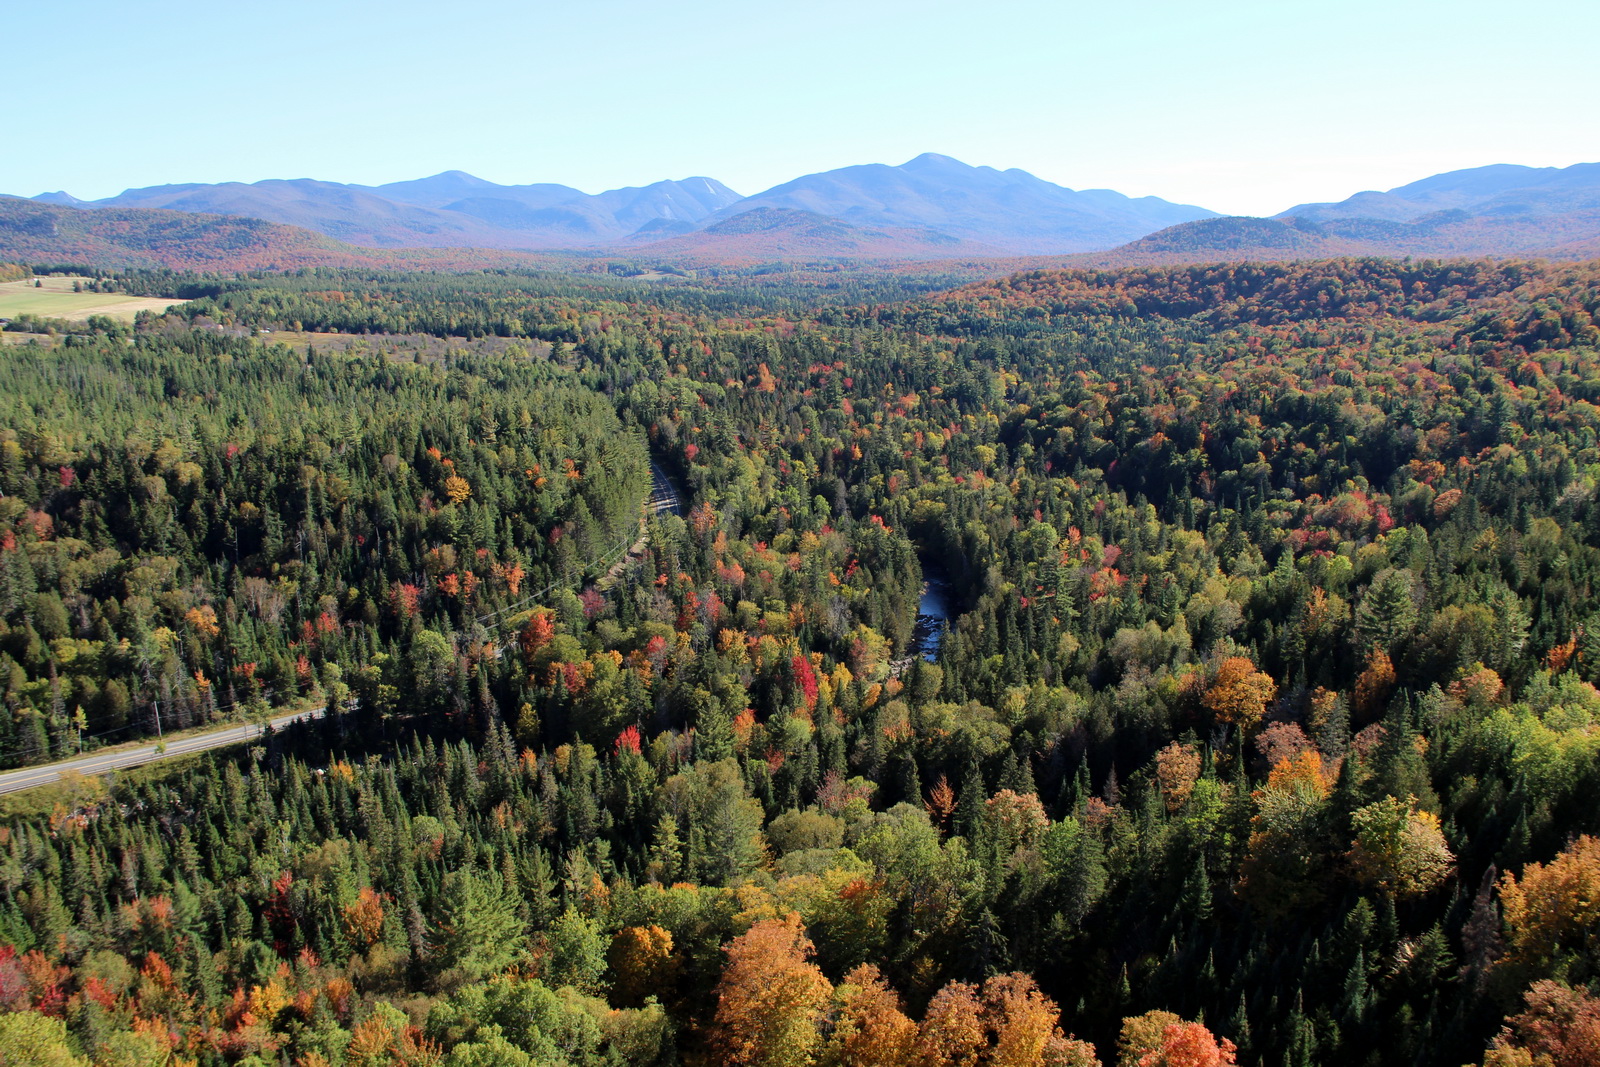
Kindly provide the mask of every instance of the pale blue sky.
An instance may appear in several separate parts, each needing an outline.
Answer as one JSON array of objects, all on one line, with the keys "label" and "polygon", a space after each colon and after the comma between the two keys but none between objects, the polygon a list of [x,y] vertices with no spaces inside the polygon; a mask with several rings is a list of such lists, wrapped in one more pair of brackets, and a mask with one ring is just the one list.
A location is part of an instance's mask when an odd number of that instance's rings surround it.
[{"label": "pale blue sky", "polygon": [[1502,162],[1548,166],[1600,160],[1600,122],[1595,121],[1600,5],[1593,0],[1390,0],[1077,3],[869,0],[774,3],[684,0],[674,3],[335,2],[199,3],[17,0],[3,16],[5,91],[0,108],[0,191],[24,195],[58,189],[93,199],[145,184],[306,177],[374,185],[458,168],[501,183],[562,182],[590,192],[704,173],[748,194],[808,172],[863,162],[899,163],[927,150],[998,168],[1018,167],[1071,188],[1107,188],[1253,215],[1399,184],[1445,170]]}]

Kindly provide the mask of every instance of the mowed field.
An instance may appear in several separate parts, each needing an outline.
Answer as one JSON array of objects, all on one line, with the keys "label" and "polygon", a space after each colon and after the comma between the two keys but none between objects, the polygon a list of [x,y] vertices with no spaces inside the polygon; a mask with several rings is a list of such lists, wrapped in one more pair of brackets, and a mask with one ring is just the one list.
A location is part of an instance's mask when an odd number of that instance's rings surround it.
[{"label": "mowed field", "polygon": [[[137,313],[144,310],[160,311],[181,302],[168,298],[149,298],[110,293],[72,292],[74,282],[88,283],[88,279],[69,277],[45,277],[0,283],[0,319],[27,315],[76,321],[85,319],[92,315],[101,315],[131,322]],[[35,287],[35,280],[42,282],[42,286]]]}]

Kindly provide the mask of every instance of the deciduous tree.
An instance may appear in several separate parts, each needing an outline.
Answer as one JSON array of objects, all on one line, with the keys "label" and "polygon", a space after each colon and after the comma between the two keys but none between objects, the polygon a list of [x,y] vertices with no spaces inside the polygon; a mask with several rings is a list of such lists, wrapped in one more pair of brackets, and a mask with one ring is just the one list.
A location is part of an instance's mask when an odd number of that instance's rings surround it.
[{"label": "deciduous tree", "polygon": [[1259,670],[1250,659],[1240,656],[1232,656],[1224,659],[1219,665],[1213,682],[1202,698],[1203,704],[1213,712],[1219,722],[1237,725],[1247,733],[1253,731],[1264,717],[1267,706],[1276,695],[1277,686],[1271,676]]},{"label": "deciduous tree", "polygon": [[798,1067],[812,1062],[821,1040],[819,1026],[833,987],[810,958],[815,951],[796,912],[783,917],[759,921],[726,948],[728,961],[716,989],[716,1009],[708,1037],[721,1062],[756,1067]]}]

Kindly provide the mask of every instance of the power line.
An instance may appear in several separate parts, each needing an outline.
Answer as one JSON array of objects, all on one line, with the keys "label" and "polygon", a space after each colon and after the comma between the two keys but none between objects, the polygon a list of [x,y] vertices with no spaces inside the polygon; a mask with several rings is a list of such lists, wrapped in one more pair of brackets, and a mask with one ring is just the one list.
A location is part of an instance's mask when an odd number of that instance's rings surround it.
[{"label": "power line", "polygon": [[[140,724],[131,721],[120,726],[96,733],[79,734],[79,739],[102,740],[123,733],[140,728]],[[236,700],[225,704],[215,705],[211,710],[217,714],[250,703],[244,700]],[[26,753],[29,749],[20,748],[0,751],[0,759]],[[265,687],[262,694],[263,700],[269,700],[276,694],[273,688]],[[29,766],[43,766],[42,763]]]}]

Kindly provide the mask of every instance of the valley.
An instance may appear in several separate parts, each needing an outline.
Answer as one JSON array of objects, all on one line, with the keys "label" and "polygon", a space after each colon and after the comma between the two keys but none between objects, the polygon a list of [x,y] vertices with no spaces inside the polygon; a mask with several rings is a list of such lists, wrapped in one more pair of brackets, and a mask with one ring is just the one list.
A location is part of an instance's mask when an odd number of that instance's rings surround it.
[{"label": "valley", "polygon": [[[1034,270],[976,279],[962,268],[720,269],[670,281],[549,270],[39,273],[47,298],[69,298],[74,281],[168,305],[127,322],[65,320],[8,348],[0,411],[0,758],[26,786],[81,752],[104,781],[11,798],[0,836],[0,1035],[87,1062],[316,1063],[440,1065],[764,1062],[753,1055],[843,1063],[861,1032],[895,1065],[994,1063],[1009,1040],[1030,1042],[1026,1064],[1133,1064],[1198,1046],[1211,1063],[1499,1064],[1502,1052],[1548,1046],[1548,995],[1590,1010],[1582,985],[1600,964],[1581,937],[1543,941],[1520,901],[1536,894],[1560,931],[1584,930],[1584,905],[1554,888],[1594,865],[1600,618],[1591,595],[1600,424],[1600,273],[1593,262],[1368,259]],[[162,763],[157,731],[195,731],[190,759]],[[966,1045],[948,1045],[952,1018],[974,1019]]]},{"label": "valley", "polygon": [[256,5],[11,5],[0,188],[0,1067],[1600,1067],[1600,147],[1586,114],[1600,14],[1593,0],[1489,4],[1003,3],[287,3]]}]

